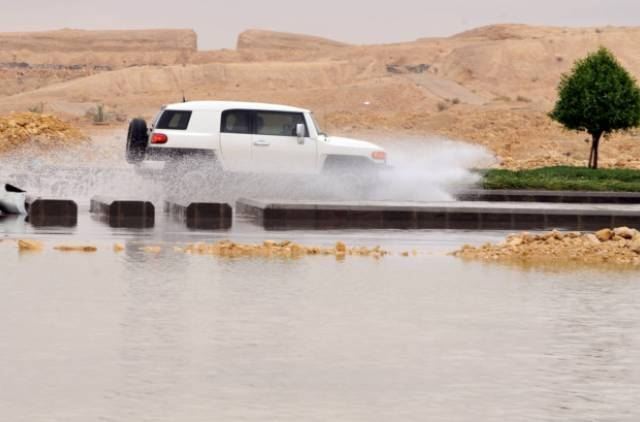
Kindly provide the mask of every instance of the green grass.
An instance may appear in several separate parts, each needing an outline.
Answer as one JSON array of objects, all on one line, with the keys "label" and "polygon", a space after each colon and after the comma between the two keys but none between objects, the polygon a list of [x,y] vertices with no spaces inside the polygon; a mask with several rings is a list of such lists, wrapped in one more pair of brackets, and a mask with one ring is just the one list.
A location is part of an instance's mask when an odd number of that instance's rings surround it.
[{"label": "green grass", "polygon": [[485,173],[483,184],[484,189],[520,189],[542,190],[595,191],[640,192],[640,170],[618,169],[601,169],[595,170],[579,167],[550,167],[528,170],[515,171],[505,170],[490,170]]}]

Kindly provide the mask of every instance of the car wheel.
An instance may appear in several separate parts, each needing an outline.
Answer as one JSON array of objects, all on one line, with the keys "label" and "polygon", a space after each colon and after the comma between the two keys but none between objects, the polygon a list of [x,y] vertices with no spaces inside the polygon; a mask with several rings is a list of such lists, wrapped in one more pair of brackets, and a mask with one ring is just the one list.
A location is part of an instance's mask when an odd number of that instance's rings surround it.
[{"label": "car wheel", "polygon": [[148,130],[146,122],[142,119],[134,119],[130,122],[128,131],[126,149],[126,158],[129,163],[133,164],[138,163],[144,160],[148,141]]}]

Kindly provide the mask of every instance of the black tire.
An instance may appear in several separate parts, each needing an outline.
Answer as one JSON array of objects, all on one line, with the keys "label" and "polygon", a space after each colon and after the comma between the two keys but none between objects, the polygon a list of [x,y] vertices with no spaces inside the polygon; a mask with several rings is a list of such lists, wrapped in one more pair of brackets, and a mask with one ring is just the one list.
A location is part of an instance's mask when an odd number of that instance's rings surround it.
[{"label": "black tire", "polygon": [[132,120],[129,125],[126,148],[126,158],[129,163],[133,164],[138,163],[144,160],[149,137],[148,134],[148,130],[146,122],[142,119],[137,118]]}]

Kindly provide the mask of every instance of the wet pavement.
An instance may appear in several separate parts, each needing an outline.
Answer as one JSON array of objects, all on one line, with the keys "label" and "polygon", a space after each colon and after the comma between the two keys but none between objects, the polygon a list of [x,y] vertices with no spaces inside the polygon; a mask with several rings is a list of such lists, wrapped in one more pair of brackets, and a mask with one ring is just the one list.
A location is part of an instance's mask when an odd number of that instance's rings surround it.
[{"label": "wet pavement", "polygon": [[[246,221],[237,221],[232,230],[219,232],[193,231],[158,214],[155,228],[139,230],[111,229],[81,209],[76,228],[38,229],[15,217],[0,218],[1,306],[0,337],[0,421],[209,421],[213,420],[468,421],[637,421],[640,415],[636,405],[640,399],[640,280],[638,273],[589,270],[546,271],[460,261],[446,254],[466,243],[479,244],[504,238],[505,232],[367,230],[268,232]],[[286,239],[309,245],[329,246],[340,240],[351,246],[381,246],[394,254],[379,260],[363,257],[305,257],[297,260],[231,259],[190,255],[175,251],[173,246],[226,239],[243,242]],[[98,253],[61,253],[52,248],[65,243],[97,245]],[[46,248],[40,253],[19,253],[15,239],[40,239]],[[144,246],[161,246],[159,254],[142,251]],[[113,252],[115,242],[126,246],[122,254]],[[407,258],[399,254],[416,249],[417,256]]]}]

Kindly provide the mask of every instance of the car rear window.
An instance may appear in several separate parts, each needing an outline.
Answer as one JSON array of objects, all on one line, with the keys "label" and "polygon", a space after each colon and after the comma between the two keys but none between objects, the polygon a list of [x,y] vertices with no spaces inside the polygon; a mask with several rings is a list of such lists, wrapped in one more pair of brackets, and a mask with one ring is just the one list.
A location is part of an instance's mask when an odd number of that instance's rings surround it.
[{"label": "car rear window", "polygon": [[158,129],[181,130],[186,130],[189,124],[192,113],[191,111],[166,110],[160,118],[156,127]]}]

